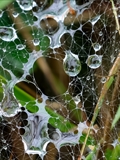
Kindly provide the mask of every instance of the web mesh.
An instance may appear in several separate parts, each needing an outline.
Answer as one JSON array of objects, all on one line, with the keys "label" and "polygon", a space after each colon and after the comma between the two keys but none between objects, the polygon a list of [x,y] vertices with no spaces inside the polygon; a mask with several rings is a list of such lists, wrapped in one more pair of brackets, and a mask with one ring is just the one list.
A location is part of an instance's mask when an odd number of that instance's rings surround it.
[{"label": "web mesh", "polygon": [[5,7],[1,7],[0,14],[0,160],[67,160],[83,160],[81,159],[92,160],[94,159],[99,160],[116,160],[120,159],[119,121],[120,113],[119,109],[120,101],[119,87],[120,79],[120,63],[119,56],[120,50],[119,31],[120,5],[119,1],[99,0],[53,0],[14,0],[8,5],[7,0],[6,1]]}]

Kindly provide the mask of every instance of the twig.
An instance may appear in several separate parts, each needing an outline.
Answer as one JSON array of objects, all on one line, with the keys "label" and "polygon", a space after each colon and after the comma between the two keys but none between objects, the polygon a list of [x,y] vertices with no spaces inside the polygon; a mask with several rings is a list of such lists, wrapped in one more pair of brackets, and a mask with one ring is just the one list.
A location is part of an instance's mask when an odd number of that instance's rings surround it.
[{"label": "twig", "polygon": [[91,128],[93,125],[102,106],[107,92],[112,84],[114,80],[114,78],[116,74],[120,68],[120,53],[119,53],[113,66],[110,71],[107,79],[104,85],[103,86],[100,97],[99,96],[98,102],[95,108],[92,120],[90,124],[90,126],[84,142],[84,146],[83,144],[81,151],[81,156],[82,156],[85,149],[86,144]]},{"label": "twig", "polygon": [[120,35],[120,27],[117,13],[117,8],[116,8],[114,3],[113,0],[110,0],[112,4],[113,13],[115,17],[116,24],[116,28],[118,31]]},{"label": "twig", "polygon": [[[115,78],[116,73],[117,73],[120,68],[120,53],[119,53],[113,65],[113,66],[110,71],[106,81],[104,85],[103,86],[100,97],[99,98],[96,106],[94,112],[93,117],[91,121],[90,126],[87,133],[84,143],[81,150],[81,158],[84,152],[87,140],[90,133],[91,128],[93,125],[95,121],[102,106],[105,98],[106,94],[107,93]],[[113,0],[110,0],[112,4],[113,14],[114,14],[117,27],[117,29],[120,35],[120,27],[117,14],[116,10],[117,10],[114,4]]]}]

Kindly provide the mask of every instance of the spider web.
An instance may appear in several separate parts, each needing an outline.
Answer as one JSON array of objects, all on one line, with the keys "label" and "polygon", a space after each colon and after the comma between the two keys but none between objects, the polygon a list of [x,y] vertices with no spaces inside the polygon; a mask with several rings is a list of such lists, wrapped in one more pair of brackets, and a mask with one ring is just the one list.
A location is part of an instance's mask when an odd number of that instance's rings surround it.
[{"label": "spider web", "polygon": [[[116,159],[120,159],[119,128],[119,120],[111,130],[112,123],[120,104],[119,99],[119,86],[120,78],[118,69],[115,75],[111,75],[114,79],[112,86],[108,87],[108,91],[105,95],[99,112],[91,127],[92,118],[96,114],[95,109],[100,97],[109,76],[110,70],[114,65],[118,55],[120,52],[119,33],[116,26],[116,22],[111,1],[107,0],[87,0],[83,1],[73,0],[68,1],[64,0],[21,0],[16,0],[4,9],[0,11],[0,160],[60,160],[101,159]],[[120,5],[118,1],[114,1],[116,7],[118,21],[120,17]],[[88,132],[90,126],[91,130],[85,143],[85,138]],[[85,144],[85,148],[83,154],[81,155],[83,144]]]}]

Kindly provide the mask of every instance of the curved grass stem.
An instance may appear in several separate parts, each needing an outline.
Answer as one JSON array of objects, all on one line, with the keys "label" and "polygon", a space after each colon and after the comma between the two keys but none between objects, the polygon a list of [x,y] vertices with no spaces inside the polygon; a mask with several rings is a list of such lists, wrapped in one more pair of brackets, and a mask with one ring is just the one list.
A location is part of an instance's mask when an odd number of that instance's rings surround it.
[{"label": "curved grass stem", "polygon": [[115,61],[113,66],[110,71],[106,82],[103,86],[100,97],[99,98],[96,106],[94,112],[93,117],[90,124],[85,140],[81,150],[81,158],[83,154],[85,149],[86,143],[90,133],[91,128],[93,125],[95,121],[102,106],[105,98],[106,94],[107,93],[115,78],[115,76],[117,72],[120,68],[120,53],[119,53],[116,59],[116,61]]},{"label": "curved grass stem", "polygon": [[[106,95],[109,89],[113,83],[115,79],[115,77],[120,68],[120,53],[119,53],[110,71],[106,81],[102,88],[102,90],[96,106],[94,110],[93,116],[88,130],[84,143],[81,150],[81,158],[82,158],[85,148],[87,140],[89,136],[91,129],[91,128],[93,125],[95,121],[102,106]],[[120,27],[117,14],[117,10],[113,1],[114,0],[110,0],[112,4],[113,13],[115,17],[116,24],[116,28],[118,31],[120,36]]]},{"label": "curved grass stem", "polygon": [[118,31],[120,35],[120,27],[117,13],[117,8],[116,8],[114,3],[113,0],[110,0],[112,4],[112,8],[115,19],[116,23],[116,28]]},{"label": "curved grass stem", "polygon": [[81,152],[81,158],[83,154],[85,149],[86,143],[90,133],[91,128],[93,125],[95,121],[102,106],[105,98],[106,94],[108,91],[113,82],[114,82],[115,78],[115,77],[117,73],[120,68],[120,53],[119,53],[113,65],[113,66],[110,71],[106,81],[104,85],[103,86],[100,97],[99,98],[93,114],[93,115],[88,131],[85,139],[84,144],[82,147]]}]

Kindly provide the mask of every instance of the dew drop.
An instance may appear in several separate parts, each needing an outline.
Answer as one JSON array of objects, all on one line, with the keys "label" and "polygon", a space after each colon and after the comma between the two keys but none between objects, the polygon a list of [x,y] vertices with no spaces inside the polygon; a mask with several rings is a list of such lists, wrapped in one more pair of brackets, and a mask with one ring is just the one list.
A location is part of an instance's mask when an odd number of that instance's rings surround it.
[{"label": "dew drop", "polygon": [[18,12],[13,12],[12,14],[15,19],[19,14]]},{"label": "dew drop", "polygon": [[90,80],[90,76],[88,76],[85,78],[89,81]]},{"label": "dew drop", "polygon": [[20,45],[17,45],[17,49],[20,50],[24,49],[25,47],[26,46],[22,44],[18,44]]},{"label": "dew drop", "polygon": [[104,77],[101,78],[101,83],[105,83],[106,82],[106,78]]},{"label": "dew drop", "polygon": [[10,27],[0,26],[0,38],[3,40],[8,42],[13,41],[17,38],[16,32],[14,28]]},{"label": "dew drop", "polygon": [[28,11],[32,9],[33,7],[33,0],[17,0],[18,4],[19,4],[20,8],[26,11]]},{"label": "dew drop", "polygon": [[119,140],[117,139],[115,139],[112,144],[114,148],[119,144]]},{"label": "dew drop", "polygon": [[60,139],[60,133],[56,131],[54,131],[50,136],[51,139],[55,141],[59,139]]},{"label": "dew drop", "polygon": [[88,56],[88,60],[87,58],[86,63],[90,68],[95,69],[101,66],[102,60],[102,56],[99,56],[95,54],[93,55]]},{"label": "dew drop", "polygon": [[109,100],[106,100],[106,105],[109,105]]},{"label": "dew drop", "polygon": [[92,25],[93,25],[100,19],[101,15],[98,15],[91,20]]},{"label": "dew drop", "polygon": [[115,59],[115,56],[113,54],[109,57],[111,58],[111,63],[113,63]]},{"label": "dew drop", "polygon": [[39,45],[39,41],[40,43],[39,39],[34,39],[33,42],[35,46]]},{"label": "dew drop", "polygon": [[101,30],[99,33],[99,36],[102,36],[103,34],[103,32]]},{"label": "dew drop", "polygon": [[12,94],[6,91],[4,92],[6,92],[5,95],[6,95],[3,100],[1,104],[1,109],[3,116],[10,117],[15,116],[19,110],[19,106],[21,106],[19,104]]},{"label": "dew drop", "polygon": [[5,146],[2,148],[5,150],[7,150],[7,147]]},{"label": "dew drop", "polygon": [[96,52],[100,50],[102,46],[98,43],[94,43],[93,46],[93,47],[95,51]]},{"label": "dew drop", "polygon": [[74,54],[70,52],[66,52],[66,55],[63,62],[63,65],[65,73],[72,77],[77,76],[81,70],[81,64],[77,55],[74,55]]},{"label": "dew drop", "polygon": [[111,37],[113,38],[113,41],[115,39],[115,35]]}]

